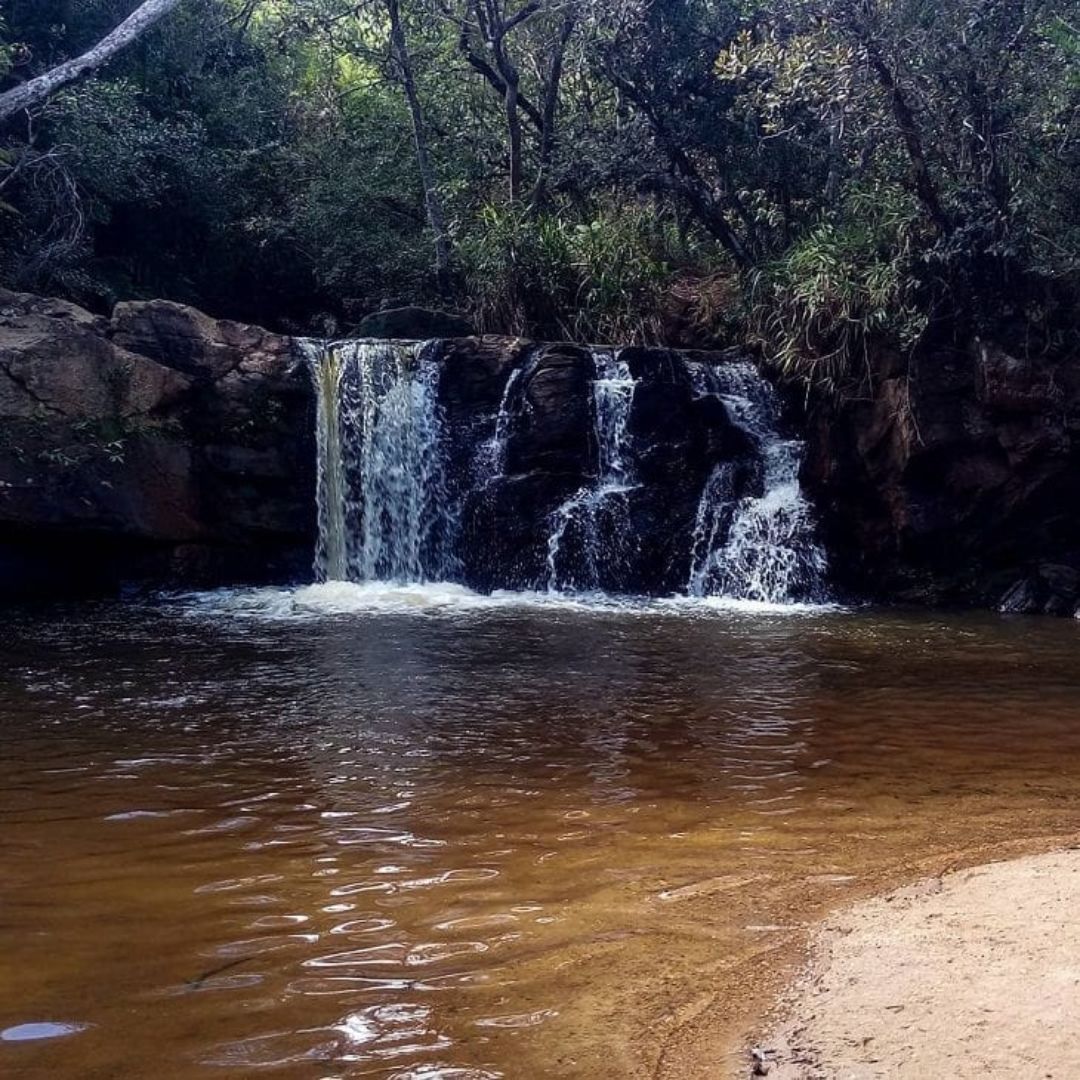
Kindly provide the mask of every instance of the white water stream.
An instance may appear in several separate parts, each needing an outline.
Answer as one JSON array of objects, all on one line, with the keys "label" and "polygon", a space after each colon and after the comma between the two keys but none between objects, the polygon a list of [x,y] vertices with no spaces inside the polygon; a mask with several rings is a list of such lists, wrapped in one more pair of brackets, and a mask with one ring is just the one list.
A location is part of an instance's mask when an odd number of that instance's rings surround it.
[{"label": "white water stream", "polygon": [[[439,344],[360,340],[340,343],[303,343],[318,396],[318,519],[317,576],[320,581],[408,586],[461,581],[460,537],[463,496],[449,497],[448,441],[440,398]],[[782,405],[772,385],[750,363],[705,364],[684,360],[698,396],[717,396],[752,448],[752,458],[717,463],[704,486],[689,543],[688,597],[773,605],[825,599],[826,554],[816,538],[814,516],[799,484],[803,443],[782,433]],[[598,595],[623,580],[639,540],[635,533],[630,501],[638,487],[631,421],[638,382],[618,350],[594,349],[591,400],[596,469],[594,478],[567,498],[551,515],[546,544],[546,579],[534,584],[550,594]],[[509,373],[490,434],[469,453],[470,486],[488,490],[504,478],[514,421],[524,405],[523,391],[534,355]]]}]

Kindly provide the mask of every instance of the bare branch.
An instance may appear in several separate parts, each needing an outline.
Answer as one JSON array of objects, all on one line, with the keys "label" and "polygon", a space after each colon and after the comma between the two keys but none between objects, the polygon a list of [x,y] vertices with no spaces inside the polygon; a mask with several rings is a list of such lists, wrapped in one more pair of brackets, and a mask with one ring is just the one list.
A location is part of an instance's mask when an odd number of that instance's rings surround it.
[{"label": "bare branch", "polygon": [[0,94],[0,122],[20,111],[38,104],[66,85],[86,76],[109,60],[114,55],[130,44],[178,6],[181,0],[145,0],[136,10],[96,45],[81,56],[67,61],[33,79]]}]

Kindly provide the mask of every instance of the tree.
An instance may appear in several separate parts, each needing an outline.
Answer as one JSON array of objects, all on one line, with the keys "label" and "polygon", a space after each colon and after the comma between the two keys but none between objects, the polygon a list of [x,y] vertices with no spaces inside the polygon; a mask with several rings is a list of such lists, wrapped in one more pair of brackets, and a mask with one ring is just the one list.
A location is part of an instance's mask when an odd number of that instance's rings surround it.
[{"label": "tree", "polygon": [[717,81],[713,72],[715,57],[705,50],[710,45],[719,53],[738,27],[738,5],[724,0],[686,0],[673,4],[630,3],[608,0],[603,9],[595,59],[604,80],[616,88],[622,108],[634,114],[643,125],[657,156],[640,180],[663,197],[684,204],[698,224],[723,245],[736,265],[748,268],[762,253],[758,223],[747,209],[742,191],[758,185],[749,183],[760,155],[746,143],[745,129],[731,118],[732,94]]},{"label": "tree", "polygon": [[[556,138],[556,126],[566,51],[579,21],[578,0],[533,0],[516,6],[508,0],[441,0],[441,10],[456,30],[459,50],[473,71],[480,74],[501,99],[507,140],[509,201],[512,206],[524,200],[525,148],[523,120],[532,126],[539,138],[536,179],[530,200],[531,207],[539,208],[546,198]],[[554,19],[556,28],[549,42],[542,28],[536,36],[544,43],[531,50],[525,42],[524,61],[535,71],[535,83],[541,102],[539,106],[523,90],[523,64],[511,42],[537,24],[548,24]]]},{"label": "tree", "polygon": [[142,35],[179,5],[182,0],[145,0],[126,19],[92,48],[78,57],[71,59],[32,79],[0,94],[0,122],[23,110],[43,102],[58,90],[94,71]]},{"label": "tree", "polygon": [[461,24],[465,32],[475,30],[480,36],[483,46],[492,58],[503,88],[503,97],[508,146],[509,200],[516,204],[521,198],[523,181],[522,146],[522,130],[520,110],[521,78],[519,70],[510,53],[507,40],[515,28],[523,25],[541,9],[541,2],[532,0],[513,11],[503,0],[467,0],[466,15]]},{"label": "tree", "polygon": [[[1075,291],[1080,259],[1080,0],[272,0],[188,0],[100,71],[5,125],[0,137],[0,284],[66,295],[103,311],[120,298],[161,295],[293,330],[332,318],[346,325],[389,298],[429,304],[445,296],[448,277],[467,286],[456,298],[485,330],[616,340],[720,339],[748,326],[772,349],[781,338],[797,372],[833,356],[836,371],[854,370],[870,335],[903,348],[925,328],[949,334],[952,318],[1011,318],[1043,290]],[[73,73],[63,57],[94,57],[138,16],[168,6],[128,0],[5,0],[0,47],[0,101]]]},{"label": "tree", "polygon": [[448,231],[431,161],[423,113],[416,82],[413,64],[401,16],[399,0],[385,0],[391,28],[391,46],[409,108],[413,130],[418,170],[423,190],[426,210],[434,241],[436,276],[441,290],[445,295],[450,289],[450,247]]}]

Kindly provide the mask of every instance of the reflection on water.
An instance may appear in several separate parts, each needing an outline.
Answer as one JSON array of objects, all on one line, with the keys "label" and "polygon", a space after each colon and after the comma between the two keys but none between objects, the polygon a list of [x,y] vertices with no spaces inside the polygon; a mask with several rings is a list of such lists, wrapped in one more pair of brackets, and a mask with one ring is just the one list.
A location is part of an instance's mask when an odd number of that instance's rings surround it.
[{"label": "reflection on water", "polygon": [[825,612],[781,615],[658,604],[609,611],[541,598],[336,597],[264,591],[146,605],[106,605],[8,617],[0,689],[0,854],[0,1068],[5,1076],[280,1076],[437,1078],[714,1076],[722,1029],[744,1018],[772,966],[823,907],[939,858],[960,858],[1010,839],[1066,836],[1080,823],[1080,627],[1074,623]]}]

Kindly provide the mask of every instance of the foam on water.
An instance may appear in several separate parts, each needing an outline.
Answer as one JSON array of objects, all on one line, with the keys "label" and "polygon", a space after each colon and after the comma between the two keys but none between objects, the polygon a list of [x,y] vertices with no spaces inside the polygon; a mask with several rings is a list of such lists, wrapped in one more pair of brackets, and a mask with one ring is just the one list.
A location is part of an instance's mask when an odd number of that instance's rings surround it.
[{"label": "foam on water", "polygon": [[769,603],[720,597],[701,598],[680,596],[657,599],[613,596],[599,592],[574,594],[498,591],[486,595],[453,583],[397,584],[376,582],[358,583],[334,581],[291,588],[276,587],[229,589],[187,594],[174,598],[188,614],[211,617],[246,618],[275,621],[350,616],[427,616],[460,617],[497,611],[532,610],[589,614],[647,615],[686,618],[718,616],[808,616],[845,610],[836,605]]}]

